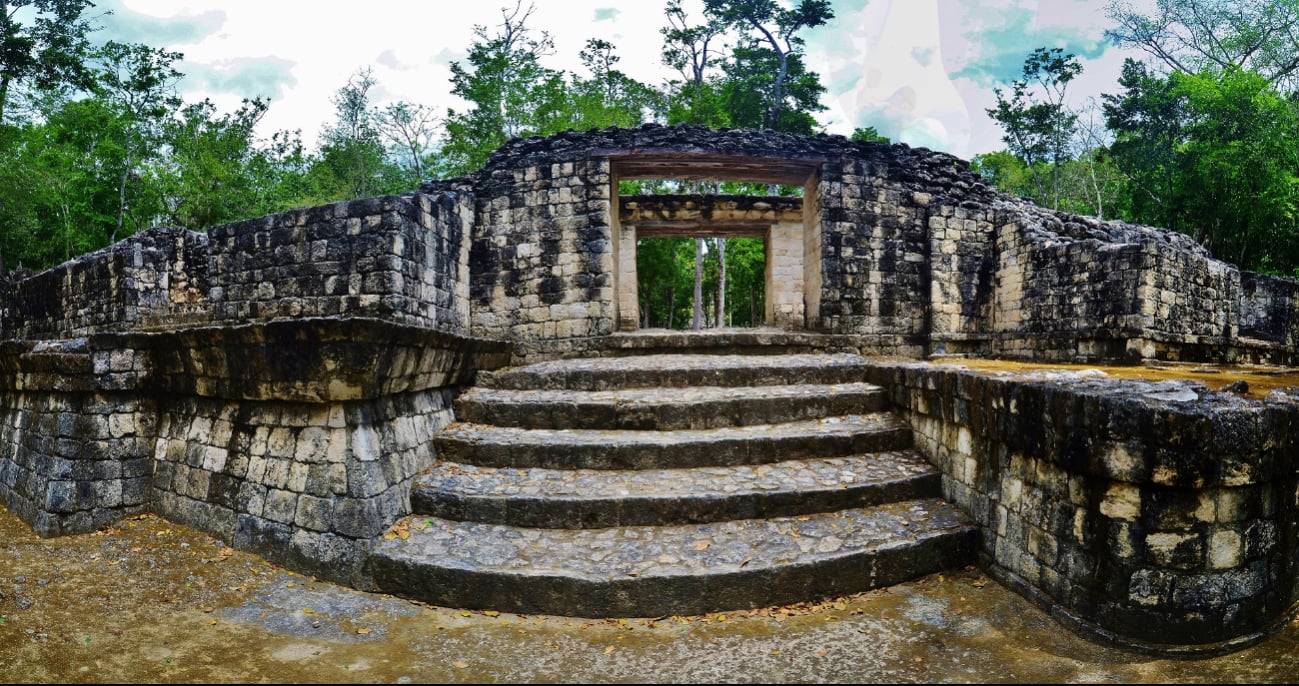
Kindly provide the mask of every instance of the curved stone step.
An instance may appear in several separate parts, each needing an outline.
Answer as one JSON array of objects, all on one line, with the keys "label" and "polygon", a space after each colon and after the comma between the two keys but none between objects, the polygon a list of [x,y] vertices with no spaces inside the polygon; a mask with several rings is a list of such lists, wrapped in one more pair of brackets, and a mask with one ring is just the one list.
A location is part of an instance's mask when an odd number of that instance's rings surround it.
[{"label": "curved stone step", "polygon": [[473,388],[458,398],[455,404],[457,419],[464,422],[529,428],[675,430],[779,423],[812,418],[874,412],[886,408],[887,396],[881,387],[866,383],[847,383],[748,387],[640,388],[599,391],[547,390],[526,390]]},{"label": "curved stone step", "polygon": [[539,528],[602,528],[618,526],[669,525],[810,514],[941,495],[941,473],[914,450],[815,460],[799,460],[760,465],[645,471],[520,469],[481,467],[442,462],[418,478],[410,495],[413,512],[447,519]]},{"label": "curved stone step", "polygon": [[861,382],[865,377],[870,365],[865,358],[847,353],[809,354],[783,355],[728,355],[694,354],[655,355],[559,360],[479,374],[477,384],[482,387],[522,390],[551,390],[560,389],[594,391],[628,388],[653,388],[699,386],[765,386],[795,384],[835,384]]},{"label": "curved stone step", "polygon": [[435,438],[438,458],[450,462],[492,467],[534,467],[554,469],[664,469],[768,463],[794,459],[832,457],[910,448],[911,430],[891,413],[874,413],[774,424],[672,431],[616,430],[540,430],[461,423],[451,424]]},{"label": "curved stone step", "polygon": [[650,617],[753,608],[863,591],[972,562],[977,545],[977,530],[956,508],[937,499],[925,499],[815,515],[668,527],[631,527],[577,530],[528,529],[417,516],[404,520],[411,536],[381,541],[369,560],[378,590],[443,606],[589,617]]}]

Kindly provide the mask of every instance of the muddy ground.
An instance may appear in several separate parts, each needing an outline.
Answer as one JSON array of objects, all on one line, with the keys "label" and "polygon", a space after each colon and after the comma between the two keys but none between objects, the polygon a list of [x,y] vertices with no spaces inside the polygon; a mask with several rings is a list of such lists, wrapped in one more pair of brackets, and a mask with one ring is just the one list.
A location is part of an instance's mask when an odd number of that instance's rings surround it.
[{"label": "muddy ground", "polygon": [[195,531],[146,515],[95,534],[42,541],[0,507],[0,680],[7,682],[463,682],[772,681],[859,682],[1080,681],[1291,682],[1299,672],[1299,625],[1292,624],[1261,645],[1227,656],[1200,660],[1157,659],[1094,644],[1070,633],[1024,600],[973,569],[928,577],[909,584],[820,604],[686,618],[592,620],[470,612],[424,606],[385,596],[365,594],[286,572]]}]

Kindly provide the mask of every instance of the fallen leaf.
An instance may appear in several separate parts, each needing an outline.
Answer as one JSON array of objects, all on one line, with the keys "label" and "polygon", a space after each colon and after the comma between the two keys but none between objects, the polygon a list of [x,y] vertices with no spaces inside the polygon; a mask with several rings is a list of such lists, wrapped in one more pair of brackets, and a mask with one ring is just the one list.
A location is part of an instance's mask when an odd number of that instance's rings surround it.
[{"label": "fallen leaf", "polygon": [[452,663],[455,668],[460,669],[464,669],[470,666],[466,663],[461,661],[456,661]]},{"label": "fallen leaf", "polygon": [[372,629],[367,627],[358,629],[357,629],[356,633],[360,635],[367,635],[372,633]]},{"label": "fallen leaf", "polygon": [[496,617],[500,615],[499,611],[490,610],[484,610],[483,614],[488,617]]},{"label": "fallen leaf", "polygon": [[303,613],[307,615],[311,615],[315,614],[312,608],[303,608]]},{"label": "fallen leaf", "polygon": [[611,653],[615,650],[615,646],[611,645],[610,645],[605,648],[604,653],[606,655]]},{"label": "fallen leaf", "polygon": [[711,541],[701,541],[696,543],[694,547],[694,551],[702,551],[706,549],[711,545]]}]

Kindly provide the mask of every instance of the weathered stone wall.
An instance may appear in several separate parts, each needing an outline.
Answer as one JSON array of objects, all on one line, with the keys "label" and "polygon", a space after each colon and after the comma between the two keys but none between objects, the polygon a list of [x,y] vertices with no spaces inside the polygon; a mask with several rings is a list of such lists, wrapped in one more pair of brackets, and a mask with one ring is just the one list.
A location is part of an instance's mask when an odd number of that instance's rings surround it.
[{"label": "weathered stone wall", "polygon": [[590,157],[584,149],[538,159],[511,159],[511,167],[487,170],[474,186],[477,205],[477,219],[469,255],[472,334],[480,337],[526,342],[599,336],[614,332],[615,317],[613,240],[610,215],[611,180],[608,161]]},{"label": "weathered stone wall", "polygon": [[477,367],[498,367],[509,359],[508,346],[384,321],[334,318],[297,320],[133,334],[104,333],[73,341],[5,344],[0,351],[0,437],[0,501],[45,536],[87,532],[144,509],[196,527],[296,569],[364,587],[362,562],[369,545],[398,517],[409,512],[410,480],[435,460],[431,436],[452,419],[450,401],[455,389],[470,384]]},{"label": "weathered stone wall", "polygon": [[75,337],[102,330],[117,330],[178,323],[205,317],[208,285],[207,270],[208,256],[206,235],[175,229],[158,228],[146,231],[106,248],[13,283],[0,298],[0,334],[6,339],[30,339]]},{"label": "weathered stone wall", "polygon": [[212,256],[211,299],[215,322],[241,322],[290,317],[364,316],[446,331],[468,332],[468,234],[473,225],[472,198],[466,191],[447,191],[438,193],[379,197],[308,208],[215,227],[209,232]]},{"label": "weathered stone wall", "polygon": [[1121,642],[1165,648],[1187,643],[1206,649],[1221,641],[1247,641],[1282,619],[1297,597],[1296,465],[1291,435],[1299,419],[1299,407],[1284,397],[1267,403],[1247,401],[1188,382],[1116,382],[1083,374],[1045,373],[1036,378],[997,377],[938,365],[908,364],[878,368],[872,380],[889,386],[896,405],[909,417],[918,445],[944,472],[944,494],[984,526],[984,560],[1001,578],[1052,607],[1061,618]]},{"label": "weathered stone wall", "polygon": [[[987,352],[986,343],[993,328],[994,316],[994,267],[997,257],[1004,254],[995,249],[996,209],[971,201],[932,204],[928,220],[931,281],[928,301],[929,307],[930,354],[976,352]],[[916,201],[929,205],[934,199],[927,194],[915,194]]]},{"label": "weathered stone wall", "polygon": [[999,337],[994,352],[1007,356],[1055,361],[1115,359],[1125,357],[1127,341],[1143,335],[1142,296],[1149,290],[1142,285],[1154,261],[1151,252],[1139,244],[1101,242],[1095,239],[1078,240],[1033,230],[1039,227],[1010,223],[998,228],[996,246],[997,264],[993,326]]},{"label": "weathered stone wall", "polygon": [[86,339],[55,342],[7,342],[0,345],[0,461],[0,501],[44,537],[88,532],[147,508],[152,463],[145,448],[146,437],[151,433],[154,402],[129,391],[141,360],[129,352],[95,351]]},{"label": "weathered stone wall", "polygon": [[509,359],[507,346],[469,337],[468,237],[475,217],[472,192],[454,188],[432,193],[340,203],[217,227],[205,235],[170,229],[153,229],[97,253],[18,282],[1,297],[5,335],[54,341],[10,341],[0,351],[0,500],[44,536],[86,532],[144,509],[196,526],[274,560],[330,578],[364,586],[363,553],[388,524],[409,510],[409,480],[435,459],[429,437],[450,420],[449,395],[471,381],[478,366],[498,366]]},{"label": "weathered stone wall", "polygon": [[824,165],[821,176],[821,277],[820,312],[814,326],[830,332],[862,335],[865,348],[878,353],[923,356],[926,345],[929,284],[927,212],[898,181],[890,179],[889,159],[874,158],[845,160]]},{"label": "weathered stone wall", "polygon": [[192,398],[167,405],[160,414],[154,458],[152,510],[163,517],[207,531],[241,549],[252,550],[273,561],[306,572],[365,586],[363,563],[370,545],[393,521],[410,512],[409,494],[413,478],[433,464],[432,436],[452,420],[450,388],[381,397],[374,400],[309,404],[278,401],[236,401],[212,398]]},{"label": "weathered stone wall", "polygon": [[[1129,361],[1141,358],[1198,360],[1293,359],[1268,341],[1279,340],[1275,322],[1262,323],[1260,313],[1283,310],[1241,294],[1241,273],[1211,256],[1188,237],[1155,229],[1052,212],[994,191],[956,157],[923,149],[852,142],[837,136],[802,137],[763,132],[648,125],[633,130],[611,129],[516,140],[499,149],[484,170],[467,178],[425,185],[425,193],[457,188],[476,197],[471,266],[472,331],[477,335],[519,342],[520,360],[599,350],[594,338],[638,324],[633,311],[635,276],[626,217],[612,216],[620,201],[664,203],[666,199],[618,198],[614,192],[619,172],[650,179],[659,170],[665,178],[727,178],[803,183],[802,319],[792,310],[798,298],[773,300],[772,324],[859,337],[862,351],[920,357],[931,354],[998,355],[1048,360]],[[1241,309],[1251,309],[1250,331],[1272,331],[1263,339],[1241,332]],[[1294,339],[1299,321],[1287,320],[1287,339]]]},{"label": "weathered stone wall", "polygon": [[1245,272],[1240,273],[1240,299],[1237,324],[1240,337],[1253,339],[1261,343],[1293,348],[1299,341],[1295,339],[1299,333],[1299,283],[1291,279],[1286,279]]}]

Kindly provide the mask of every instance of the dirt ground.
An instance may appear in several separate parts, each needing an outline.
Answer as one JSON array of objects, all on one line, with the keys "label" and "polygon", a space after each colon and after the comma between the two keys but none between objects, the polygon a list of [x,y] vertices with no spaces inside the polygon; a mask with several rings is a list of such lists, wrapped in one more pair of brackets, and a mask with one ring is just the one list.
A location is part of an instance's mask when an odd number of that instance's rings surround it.
[{"label": "dirt ground", "polygon": [[970,682],[1152,682],[1291,682],[1299,671],[1299,625],[1291,624],[1263,644],[1231,655],[1201,660],[1156,659],[1095,644],[1073,635],[1021,598],[971,568],[849,598],[799,606],[696,617],[594,620],[472,612],[424,606],[385,596],[366,594],[286,572],[192,530],[146,515],[92,535],[41,541],[10,513],[0,510],[0,673],[4,682],[701,682]]}]

